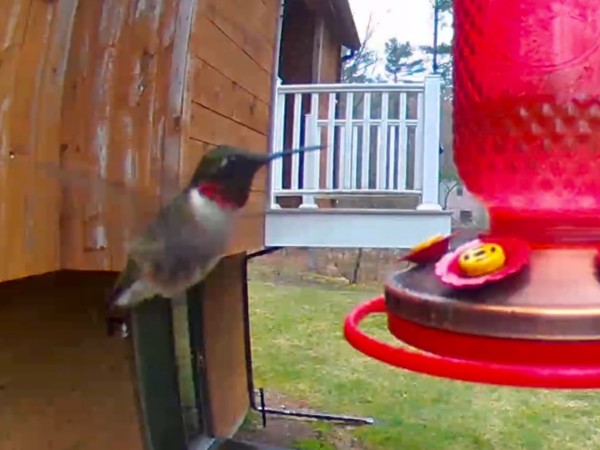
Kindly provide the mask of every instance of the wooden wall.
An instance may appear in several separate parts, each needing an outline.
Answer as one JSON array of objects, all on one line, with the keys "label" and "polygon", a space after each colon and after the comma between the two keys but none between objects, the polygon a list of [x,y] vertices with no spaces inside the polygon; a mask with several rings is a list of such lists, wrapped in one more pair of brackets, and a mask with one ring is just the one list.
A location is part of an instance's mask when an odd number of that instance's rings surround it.
[{"label": "wooden wall", "polygon": [[57,163],[59,158],[61,102],[71,29],[77,1],[48,2],[26,0],[0,1],[2,12],[0,16],[0,231],[0,280],[11,279],[31,274],[42,273],[57,269],[59,265],[59,200],[57,179],[44,181],[43,187],[32,170],[34,163],[41,161]]},{"label": "wooden wall", "polygon": [[137,401],[133,382],[133,357],[130,352],[130,343],[124,340],[107,338],[105,331],[103,293],[114,282],[114,276],[97,273],[71,273],[35,277],[0,284],[0,448],[4,450],[72,449],[99,450],[114,449],[143,450],[142,435],[139,423]]},{"label": "wooden wall", "polygon": [[322,51],[320,74],[320,82],[325,83],[333,83],[340,82],[342,65],[341,58],[341,45],[330,28],[325,26],[323,31],[323,38],[321,42],[321,53]]},{"label": "wooden wall", "polygon": [[314,77],[313,66],[315,51],[314,43],[316,30],[316,18],[314,12],[308,8],[303,0],[291,0],[286,3],[282,25],[281,48],[279,62],[279,75],[282,79],[284,84],[296,84],[311,83]]},{"label": "wooden wall", "polygon": [[[171,179],[170,187],[175,189],[179,174],[181,113],[193,0],[171,0],[110,2],[5,0],[1,3],[7,7],[0,20],[0,228],[3,232],[0,236],[0,281],[61,269],[117,270],[122,267],[127,234],[138,230],[145,213],[153,212]],[[93,176],[106,178],[118,187],[108,189],[106,182],[91,183]],[[59,168],[67,170],[61,176]],[[71,180],[60,184],[59,179]]]},{"label": "wooden wall", "polygon": [[[72,31],[70,55],[65,76],[65,90],[62,107],[61,163],[66,169],[89,170],[118,184],[124,182],[135,190],[78,189],[65,199],[77,209],[64,208],[61,241],[61,268],[118,270],[123,266],[127,233],[134,234],[157,207],[161,194],[175,192],[178,186],[180,153],[180,131],[190,20],[194,2],[190,0],[156,0],[152,2],[128,0],[119,2],[79,2]],[[106,235],[106,243],[96,238],[97,230]],[[81,207],[85,202],[91,202],[89,206]]]},{"label": "wooden wall", "polygon": [[[183,174],[190,174],[197,159],[215,145],[225,143],[258,152],[267,152],[272,90],[273,55],[276,44],[276,29],[279,0],[201,0],[197,6],[190,44],[190,66],[185,113]],[[241,231],[231,246],[230,253],[262,247],[264,240],[264,212],[266,205],[266,170],[262,170],[256,178],[249,202],[244,211],[244,217],[238,225]]]},{"label": "wooden wall", "polygon": [[230,437],[237,429],[245,417],[248,410],[249,402],[247,387],[244,311],[244,276],[243,266],[246,262],[243,254],[225,257],[206,280],[203,295],[203,306],[206,374],[207,378],[212,421],[214,434],[218,437]]},{"label": "wooden wall", "polygon": [[282,27],[281,49],[279,63],[279,75],[285,84],[326,83],[340,82],[341,66],[341,44],[332,29],[331,19],[319,16],[304,0],[290,0],[286,5]]},{"label": "wooden wall", "polygon": [[[75,0],[2,0],[9,9],[0,20],[0,230],[0,253],[11,257],[0,259],[0,281],[62,269],[95,270],[119,270],[123,265],[126,242],[155,211],[161,198],[172,195],[188,177],[202,155],[213,145],[225,143],[263,152],[267,151],[278,0],[157,0],[150,2],[139,0],[95,2]],[[243,231],[232,245],[231,253],[262,247],[266,183],[266,169],[258,176],[241,225]],[[58,177],[39,170],[42,162],[63,170],[68,183],[59,184]],[[94,177],[108,179],[111,183],[89,181]],[[78,174],[78,184],[73,184],[73,174]]]}]

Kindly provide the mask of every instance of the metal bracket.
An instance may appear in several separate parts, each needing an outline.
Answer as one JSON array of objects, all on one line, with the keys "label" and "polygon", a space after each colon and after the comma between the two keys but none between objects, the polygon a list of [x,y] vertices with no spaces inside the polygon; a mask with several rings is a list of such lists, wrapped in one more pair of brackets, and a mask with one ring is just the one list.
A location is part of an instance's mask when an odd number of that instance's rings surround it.
[{"label": "metal bracket", "polygon": [[[243,295],[244,309],[244,322],[245,336],[246,358],[246,368],[248,384],[248,390],[250,407],[261,414],[263,429],[267,424],[267,414],[326,421],[333,422],[346,423],[356,425],[371,425],[375,422],[373,418],[369,417],[360,417],[313,412],[309,412],[287,409],[268,408],[265,401],[264,388],[254,389],[254,383],[252,357],[250,328],[248,286],[245,282]],[[264,249],[247,255],[243,263],[242,271],[244,280],[248,280],[247,265],[248,260],[278,251],[283,247],[268,247]],[[256,397],[257,393],[259,397],[260,405],[257,405]]]},{"label": "metal bracket", "polygon": [[260,408],[253,407],[253,409],[261,413],[262,423],[263,428],[265,428],[267,424],[267,416],[268,414],[292,417],[326,421],[331,422],[345,423],[355,425],[370,425],[374,424],[374,419],[369,417],[361,417],[323,413],[298,411],[300,410],[267,408],[265,402],[264,389],[259,387],[258,391],[260,402]]}]

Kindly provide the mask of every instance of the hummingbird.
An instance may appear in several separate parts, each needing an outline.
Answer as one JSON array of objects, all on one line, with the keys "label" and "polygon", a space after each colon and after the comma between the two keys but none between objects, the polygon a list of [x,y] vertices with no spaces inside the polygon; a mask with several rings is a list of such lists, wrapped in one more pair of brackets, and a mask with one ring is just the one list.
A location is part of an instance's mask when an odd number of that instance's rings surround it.
[{"label": "hummingbird", "polygon": [[114,324],[120,323],[122,335],[127,335],[126,324],[114,314],[118,311],[124,311],[132,308],[144,301],[157,295],[173,299],[204,279],[218,263],[226,250],[229,239],[233,232],[234,214],[246,205],[255,173],[275,159],[309,151],[319,150],[324,146],[310,146],[268,154],[254,153],[228,145],[220,145],[202,157],[184,189],[159,210],[155,218],[138,237],[130,243],[126,265],[107,297],[108,318],[107,323],[109,334],[114,334]]}]

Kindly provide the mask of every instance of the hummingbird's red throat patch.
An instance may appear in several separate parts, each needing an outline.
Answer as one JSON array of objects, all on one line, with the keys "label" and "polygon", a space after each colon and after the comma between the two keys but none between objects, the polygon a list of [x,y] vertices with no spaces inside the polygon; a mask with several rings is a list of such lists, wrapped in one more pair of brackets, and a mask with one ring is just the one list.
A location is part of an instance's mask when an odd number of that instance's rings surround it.
[{"label": "hummingbird's red throat patch", "polygon": [[227,199],[225,194],[223,191],[222,186],[217,183],[205,182],[198,186],[198,191],[205,197],[223,207],[234,209],[238,208],[237,207],[234,202]]}]

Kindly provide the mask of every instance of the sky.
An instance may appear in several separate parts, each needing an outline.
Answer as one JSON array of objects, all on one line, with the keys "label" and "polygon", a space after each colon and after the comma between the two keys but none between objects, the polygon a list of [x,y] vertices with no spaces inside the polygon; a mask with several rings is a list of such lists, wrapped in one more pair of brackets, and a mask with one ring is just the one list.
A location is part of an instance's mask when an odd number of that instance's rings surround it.
[{"label": "sky", "polygon": [[[375,25],[375,31],[371,40],[370,46],[382,53],[386,41],[392,37],[397,37],[401,42],[410,41],[414,46],[427,45],[432,45],[433,39],[433,0],[349,0],[350,4],[361,40],[363,39],[369,18],[371,14]],[[452,29],[448,26],[440,28],[440,42],[449,42],[452,36]]]}]

